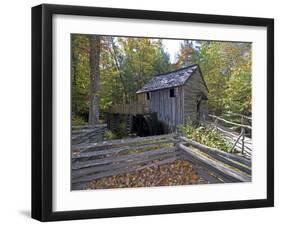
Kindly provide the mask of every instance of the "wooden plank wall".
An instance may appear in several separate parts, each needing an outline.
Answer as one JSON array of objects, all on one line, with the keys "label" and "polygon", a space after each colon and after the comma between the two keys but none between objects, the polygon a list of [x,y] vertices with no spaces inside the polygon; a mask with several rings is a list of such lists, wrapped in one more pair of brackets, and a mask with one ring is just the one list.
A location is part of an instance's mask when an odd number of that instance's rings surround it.
[{"label": "wooden plank wall", "polygon": [[169,125],[167,126],[174,127],[179,124],[183,124],[184,120],[184,100],[183,87],[175,87],[175,97],[170,97],[170,89],[164,89],[156,91],[151,92],[150,94],[151,98],[149,102],[150,110],[152,112],[156,112],[159,120],[164,122]]},{"label": "wooden plank wall", "polygon": [[147,101],[146,93],[140,93],[138,94],[137,95],[137,103],[139,104],[148,105],[149,103],[148,99]]},{"label": "wooden plank wall", "polygon": [[[146,100],[146,93],[138,94],[138,104],[148,104],[150,112],[156,112],[159,120],[165,122],[168,126],[173,127],[180,124],[184,124],[189,122],[189,120],[193,121],[197,119],[197,102],[199,95],[203,93],[206,96],[208,96],[208,92],[203,80],[198,70],[196,70],[192,76],[188,79],[184,86],[174,87],[175,91],[175,97],[170,97],[170,88],[158,90],[150,92],[150,100]],[[201,104],[200,109],[203,115],[208,116],[208,110],[207,101],[203,100]]]},{"label": "wooden plank wall", "polygon": [[[202,78],[198,70],[196,70],[193,75],[189,78],[184,86],[183,85],[184,91],[184,115],[185,123],[188,123],[189,118],[191,121],[196,120],[197,116],[197,99],[199,94],[200,96],[200,93],[204,93],[204,95],[208,96],[208,92],[206,87],[205,86]],[[207,104],[206,102],[201,104],[206,114],[208,113]]]},{"label": "wooden plank wall", "polygon": [[206,121],[208,118],[209,117],[208,112],[208,104],[207,100],[202,100],[200,106],[200,119],[204,121]]}]

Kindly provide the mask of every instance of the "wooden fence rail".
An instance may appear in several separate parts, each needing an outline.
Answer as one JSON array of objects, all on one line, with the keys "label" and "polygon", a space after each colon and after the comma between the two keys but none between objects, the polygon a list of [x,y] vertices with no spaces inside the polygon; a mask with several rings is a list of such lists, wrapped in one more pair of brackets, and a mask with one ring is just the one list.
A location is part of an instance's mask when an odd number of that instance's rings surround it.
[{"label": "wooden fence rail", "polygon": [[229,153],[213,148],[208,147],[185,137],[180,136],[179,139],[180,141],[177,146],[180,150],[184,151],[186,156],[187,160],[193,161],[198,164],[206,167],[207,169],[216,173],[223,178],[224,181],[239,182],[237,181],[243,182],[247,182],[251,181],[251,160],[248,159],[242,156],[238,156],[234,154]]},{"label": "wooden fence rail", "polygon": [[141,143],[146,144],[149,142],[154,142],[159,141],[164,142],[162,141],[173,139],[176,135],[172,133],[172,134],[159,135],[155,136],[142,137],[130,138],[113,140],[109,141],[105,141],[96,143],[92,143],[88,144],[89,143],[83,144],[73,145],[72,147],[72,151],[80,150],[79,151],[79,153],[85,152],[94,151],[105,149],[109,149],[115,147],[127,145],[132,145],[136,146],[136,144],[140,144]]},{"label": "wooden fence rail", "polygon": [[[229,132],[218,126],[218,122],[220,121],[226,124],[227,124],[234,126],[238,126],[236,127],[240,128],[240,133],[235,139],[232,146],[229,151],[231,153],[234,151],[238,144],[241,146],[241,153],[244,154],[246,153],[249,154],[245,149],[249,147],[244,144],[248,142],[245,141],[246,131],[246,129],[251,130],[252,130],[252,126],[248,125],[246,125],[245,120],[246,119],[250,121],[251,121],[251,118],[243,115],[242,114],[232,113],[228,112],[227,114],[238,116],[240,117],[240,123],[234,122],[232,122],[223,118],[213,115],[210,114],[209,116],[215,120],[214,123],[215,129],[223,133],[228,137],[232,135],[234,138],[233,133]],[[241,143],[240,141],[241,139]]]},{"label": "wooden fence rail", "polygon": [[73,148],[72,161],[72,190],[84,189],[90,181],[105,177],[117,175],[122,173],[126,173],[143,169],[153,166],[156,166],[172,162],[180,158],[180,152],[176,152],[175,143],[178,141],[174,139],[175,134],[171,134],[167,135],[163,135],[146,137],[131,138],[83,145],[77,145]]},{"label": "wooden fence rail", "polygon": [[[221,121],[227,124],[228,124],[240,127],[250,129],[251,131],[252,127],[248,125],[246,125],[241,122],[241,124],[229,121],[220,117],[213,115],[209,114],[210,117],[219,120],[217,121]],[[241,116],[241,121],[243,117],[244,116]]]},{"label": "wooden fence rail", "polygon": [[187,156],[194,159],[201,164],[204,165],[210,170],[217,173],[219,175],[226,181],[226,180],[230,182],[247,182],[251,181],[251,177],[246,174],[247,173],[240,172],[231,168],[220,162],[212,159],[204,155],[200,154],[200,152],[190,148],[182,144],[179,144],[178,147],[185,152]]},{"label": "wooden fence rail", "polygon": [[90,126],[89,125],[83,126],[79,126],[72,127],[72,145],[75,145],[83,143],[84,144],[88,143],[97,142],[103,141],[105,132],[107,127],[107,125],[105,124],[98,124],[100,125]]},{"label": "wooden fence rail", "polygon": [[188,160],[198,171],[201,177],[208,181],[213,181],[214,183],[227,182],[246,182],[251,181],[251,160],[241,156],[229,153],[213,148],[208,147],[199,143],[177,134],[169,134],[167,135],[160,135],[156,136],[132,138],[94,143],[74,145],[72,151],[71,178],[72,190],[78,190],[86,188],[89,182],[102,178],[136,171],[155,166],[171,163],[177,160]]},{"label": "wooden fence rail", "polygon": [[251,117],[243,115],[243,114],[236,113],[230,112],[226,112],[227,115],[230,115],[242,117],[246,119],[251,121],[253,119]]},{"label": "wooden fence rail", "polygon": [[236,161],[241,163],[247,166],[247,167],[251,167],[251,160],[245,157],[222,151],[218,149],[209,147],[205,145],[199,143],[190,139],[181,136],[180,139],[183,144],[187,144],[192,146],[212,156],[222,156],[226,159],[228,159],[231,161]]}]

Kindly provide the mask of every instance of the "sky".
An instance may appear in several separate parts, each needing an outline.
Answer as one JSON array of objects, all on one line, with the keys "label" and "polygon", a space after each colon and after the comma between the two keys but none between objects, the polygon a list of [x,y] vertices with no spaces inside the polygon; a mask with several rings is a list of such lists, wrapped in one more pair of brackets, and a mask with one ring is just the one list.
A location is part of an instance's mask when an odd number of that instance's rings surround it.
[{"label": "sky", "polygon": [[162,42],[164,46],[166,51],[169,53],[170,57],[171,63],[175,63],[176,60],[176,56],[180,49],[180,44],[184,41],[180,40],[164,39],[162,39]]}]

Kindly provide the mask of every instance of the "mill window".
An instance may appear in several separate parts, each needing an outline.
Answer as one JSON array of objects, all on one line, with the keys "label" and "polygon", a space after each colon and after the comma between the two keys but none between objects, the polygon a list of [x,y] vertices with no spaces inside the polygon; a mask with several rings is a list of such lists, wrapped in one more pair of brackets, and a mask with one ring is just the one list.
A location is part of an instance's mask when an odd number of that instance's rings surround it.
[{"label": "mill window", "polygon": [[175,97],[175,89],[173,88],[171,89],[170,90],[170,95],[171,99],[173,97]]},{"label": "mill window", "polygon": [[148,91],[146,94],[146,99],[149,100],[150,100],[150,93]]}]

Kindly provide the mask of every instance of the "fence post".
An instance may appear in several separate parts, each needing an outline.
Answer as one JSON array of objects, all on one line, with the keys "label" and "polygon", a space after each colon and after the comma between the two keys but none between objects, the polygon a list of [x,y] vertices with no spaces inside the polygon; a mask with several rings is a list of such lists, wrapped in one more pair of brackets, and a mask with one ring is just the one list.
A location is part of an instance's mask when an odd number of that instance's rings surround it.
[{"label": "fence post", "polygon": [[242,130],[240,134],[234,143],[232,147],[229,152],[232,153],[234,150],[240,138],[241,138],[243,134]]},{"label": "fence post", "polygon": [[242,148],[241,149],[243,155],[244,153],[244,146],[245,132],[245,127],[243,126],[244,124],[244,118],[245,117],[241,116],[241,121],[242,127],[241,127],[242,141]]},{"label": "fence post", "polygon": [[214,121],[215,129],[217,131],[218,120],[219,119],[215,118],[215,123]]}]

